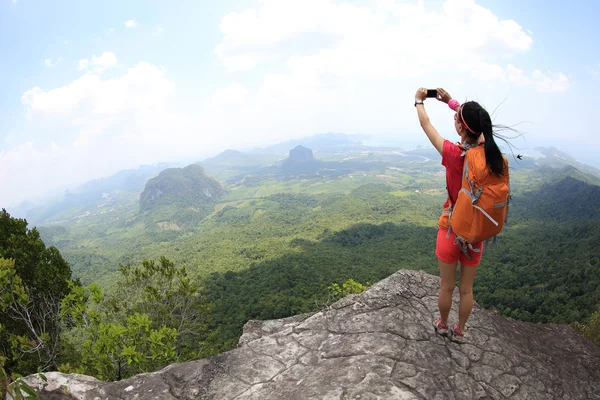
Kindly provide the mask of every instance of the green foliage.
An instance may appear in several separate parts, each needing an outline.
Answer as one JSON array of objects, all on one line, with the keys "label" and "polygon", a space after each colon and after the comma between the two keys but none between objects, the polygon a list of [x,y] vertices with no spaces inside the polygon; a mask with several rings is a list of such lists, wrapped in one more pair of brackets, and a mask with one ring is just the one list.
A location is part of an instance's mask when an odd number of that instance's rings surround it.
[{"label": "green foliage", "polygon": [[582,222],[600,218],[600,202],[597,200],[600,196],[600,187],[591,185],[569,176],[563,178],[543,185],[537,190],[524,193],[520,198],[519,206],[519,215],[520,219],[543,220],[571,223],[576,222]]},{"label": "green foliage", "polygon": [[61,371],[84,373],[106,380],[119,380],[141,372],[153,371],[176,360],[176,348],[177,330],[163,325],[159,328],[153,328],[150,316],[136,312],[127,313],[131,310],[117,310],[102,295],[98,287],[83,288],[75,287],[72,293],[62,303],[61,312],[64,317],[72,316],[71,340],[79,340],[80,356],[80,364],[74,368],[69,365],[61,365]]},{"label": "green foliage", "polygon": [[600,310],[595,312],[591,315],[587,324],[583,323],[575,322],[571,323],[571,326],[584,336],[590,339],[594,343],[600,346]]},{"label": "green foliage", "polygon": [[140,210],[145,214],[145,222],[148,229],[162,231],[163,238],[165,230],[168,238],[175,238],[182,228],[193,226],[198,223],[208,215],[214,211],[214,207],[218,199],[223,196],[226,192],[219,182],[205,174],[203,168],[196,164],[191,164],[184,168],[172,168],[162,171],[157,177],[150,179],[140,197]]},{"label": "green foliage", "polygon": [[176,329],[178,333],[177,350],[178,359],[189,359],[197,357],[202,353],[202,338],[205,334],[208,315],[210,311],[210,305],[205,297],[201,292],[201,287],[190,279],[184,267],[177,267],[165,257],[160,257],[160,264],[150,260],[144,260],[141,267],[121,266],[122,280],[120,286],[127,295],[122,297],[127,307],[143,314],[150,316],[153,327],[167,326]]},{"label": "green foliage", "polygon": [[365,285],[355,281],[354,279],[349,279],[343,283],[341,287],[336,283],[331,284],[327,289],[335,296],[343,297],[352,294],[359,294],[366,290],[370,286],[369,282]]},{"label": "green foliage", "polygon": [[[0,398],[4,399],[9,397],[13,400],[37,400],[38,396],[35,390],[24,381],[20,375],[14,373],[12,376],[8,376],[4,368],[4,363],[6,362],[7,358],[0,355]],[[40,373],[39,376],[43,381],[46,381],[46,377]]]},{"label": "green foliage", "polygon": [[188,278],[185,268],[178,268],[163,256],[159,263],[144,260],[141,267],[121,266],[122,279],[118,286],[118,295],[105,296],[99,286],[93,284],[86,288],[72,284],[70,293],[62,300],[61,315],[68,319],[72,328],[67,336],[80,350],[80,363],[62,365],[60,370],[85,373],[107,380],[119,380],[141,372],[150,372],[175,361],[184,361],[198,356],[203,350],[202,343],[209,307],[204,296],[200,295],[200,288]]},{"label": "green foliage", "polygon": [[[380,225],[368,224],[358,224],[338,232],[321,233],[321,241],[291,240],[280,251],[284,254],[277,258],[268,258],[250,263],[250,267],[244,270],[212,274],[205,282],[207,294],[214,304],[210,317],[209,330],[214,333],[214,348],[223,350],[235,346],[244,324],[250,319],[275,319],[317,310],[332,300],[328,288],[332,282],[345,282],[352,279],[358,282],[376,282],[388,276],[399,269],[421,269],[431,273],[438,272],[433,251],[435,231],[432,227],[424,227],[386,223]],[[353,246],[346,246],[348,237],[361,237],[360,241],[352,242]],[[350,289],[352,284],[346,283],[346,289]],[[376,233],[367,235],[363,232]]]},{"label": "green foliage", "polygon": [[[13,260],[7,260],[0,257],[0,312],[21,307],[28,303],[28,298],[20,278],[16,273]],[[8,393],[14,399],[37,399],[37,394],[21,379],[19,374],[13,373],[10,377],[5,369],[5,365],[9,358],[0,353],[0,398],[4,399]],[[18,343],[31,349],[26,337],[9,334],[9,340],[13,344],[11,354],[14,358],[18,358],[22,349],[15,346],[14,344]],[[0,334],[5,329],[0,323]]]},{"label": "green foliage", "polygon": [[13,218],[3,209],[0,215],[0,355],[6,358],[4,365],[8,374],[16,373],[29,374],[41,370],[55,368],[57,364],[61,328],[58,316],[58,309],[61,300],[67,292],[71,276],[71,270],[56,248],[51,246],[46,248],[35,228],[29,230],[25,220]]},{"label": "green foliage", "polygon": [[3,258],[0,258],[0,311],[4,311],[16,303],[25,304],[28,302],[27,295],[21,279],[19,275],[17,275],[14,265],[14,260],[7,260]]},{"label": "green foliage", "polygon": [[0,215],[0,257],[14,259],[17,273],[23,281],[26,287],[34,289],[36,293],[45,294],[54,294],[63,295],[67,290],[67,282],[72,275],[68,265],[61,256],[57,249],[51,246],[47,248],[41,239],[36,228],[28,229],[26,220],[13,218],[3,209]]}]

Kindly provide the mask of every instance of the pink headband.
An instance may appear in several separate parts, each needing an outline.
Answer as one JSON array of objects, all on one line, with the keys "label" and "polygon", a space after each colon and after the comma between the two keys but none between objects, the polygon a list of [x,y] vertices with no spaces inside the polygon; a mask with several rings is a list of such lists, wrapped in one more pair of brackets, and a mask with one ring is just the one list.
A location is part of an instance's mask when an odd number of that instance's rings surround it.
[{"label": "pink headband", "polygon": [[462,112],[464,105],[460,107],[459,113],[461,120],[461,122],[468,131],[475,135],[477,135],[477,133],[472,130],[466,123],[462,114]]}]

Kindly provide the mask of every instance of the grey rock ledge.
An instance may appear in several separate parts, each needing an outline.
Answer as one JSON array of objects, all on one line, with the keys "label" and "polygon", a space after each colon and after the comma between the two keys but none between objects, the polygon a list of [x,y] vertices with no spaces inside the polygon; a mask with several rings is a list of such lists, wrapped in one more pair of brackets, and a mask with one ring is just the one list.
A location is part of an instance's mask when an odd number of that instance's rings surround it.
[{"label": "grey rock ledge", "polygon": [[[483,309],[475,303],[463,344],[457,344],[435,334],[431,323],[437,310],[438,277],[415,271],[401,270],[358,295],[347,296],[324,311],[271,321],[249,321],[245,326],[238,348],[207,359],[171,365],[157,372],[141,374],[120,382],[102,382],[90,377],[75,374],[47,373],[48,382],[44,384],[34,375],[25,378],[31,385],[38,388],[40,399],[124,400],[141,399],[287,400],[466,399],[600,399],[600,348],[579,335],[568,326],[552,324],[534,324],[508,320]],[[455,291],[453,309],[457,309],[458,295]],[[458,319],[454,310],[450,320]]]}]

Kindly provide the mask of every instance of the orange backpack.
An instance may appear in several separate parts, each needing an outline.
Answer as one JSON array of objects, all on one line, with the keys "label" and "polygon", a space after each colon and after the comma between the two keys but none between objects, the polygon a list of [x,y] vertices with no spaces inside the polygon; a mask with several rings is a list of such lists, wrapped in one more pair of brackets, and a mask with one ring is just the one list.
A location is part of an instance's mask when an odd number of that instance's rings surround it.
[{"label": "orange backpack", "polygon": [[487,166],[483,144],[475,147],[463,147],[465,157],[462,176],[462,185],[455,203],[450,206],[448,223],[450,231],[455,232],[456,242],[464,253],[468,256],[467,249],[473,249],[473,245],[491,238],[500,233],[506,221],[510,196],[509,189],[509,176],[507,158],[503,156],[505,173],[499,177],[493,174]]}]

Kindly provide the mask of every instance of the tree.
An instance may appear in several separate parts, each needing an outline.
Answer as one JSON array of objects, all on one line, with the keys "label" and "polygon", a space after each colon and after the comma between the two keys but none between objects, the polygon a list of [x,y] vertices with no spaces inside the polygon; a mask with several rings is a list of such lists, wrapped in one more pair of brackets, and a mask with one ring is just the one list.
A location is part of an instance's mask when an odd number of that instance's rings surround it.
[{"label": "tree", "polygon": [[67,335],[67,340],[78,341],[77,346],[80,350],[80,359],[77,365],[64,364],[58,368],[64,372],[75,372],[88,374],[104,380],[119,380],[141,372],[149,372],[176,360],[175,345],[177,334],[176,329],[163,326],[157,329],[152,328],[152,322],[148,315],[124,309],[115,310],[113,299],[106,299],[98,286],[93,284],[86,288],[73,284],[71,293],[64,298],[61,308],[61,314],[72,327]]},{"label": "tree", "polygon": [[201,346],[202,338],[206,333],[208,313],[210,308],[207,298],[200,292],[200,287],[189,278],[184,267],[178,268],[164,256],[160,258],[160,263],[156,263],[152,260],[143,260],[141,267],[124,266],[120,265],[123,281],[119,284],[120,292],[129,294],[123,299],[131,304],[127,307],[142,314],[149,315],[155,328],[165,326],[176,329],[178,333],[177,350],[177,359],[188,359],[198,357],[202,352]]},{"label": "tree", "polygon": [[168,259],[161,257],[160,264],[144,260],[141,267],[121,266],[122,279],[117,286],[117,295],[105,297],[100,288],[94,284],[85,288],[71,283],[71,292],[62,300],[61,313],[71,327],[68,337],[81,351],[79,365],[63,365],[60,369],[66,372],[88,373],[100,379],[119,380],[143,372],[150,372],[176,361],[184,361],[198,356],[201,352],[202,335],[206,334],[205,322],[209,308],[204,296],[200,295],[198,287],[188,278],[185,268],[177,268]]},{"label": "tree", "polygon": [[59,309],[61,301],[68,291],[71,278],[71,269],[55,247],[46,247],[35,228],[28,229],[26,220],[13,218],[3,209],[0,215],[0,268],[2,276],[0,283],[0,293],[2,293],[4,306],[0,310],[0,356],[6,357],[5,367],[8,373],[15,372],[26,374],[56,368],[60,342],[60,334]]},{"label": "tree", "polygon": [[[28,301],[21,279],[16,273],[14,267],[14,261],[0,258],[0,312],[9,311],[16,309],[25,308]],[[4,399],[8,393],[13,399],[33,398],[37,398],[34,391],[25,382],[20,379],[20,374],[13,373],[9,375],[4,367],[9,358],[0,353],[0,398]],[[11,337],[13,344],[21,342],[20,338]],[[17,348],[13,346],[13,355],[19,355]],[[2,332],[4,327],[0,324],[0,332]],[[27,344],[26,337],[23,341]]]}]

